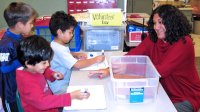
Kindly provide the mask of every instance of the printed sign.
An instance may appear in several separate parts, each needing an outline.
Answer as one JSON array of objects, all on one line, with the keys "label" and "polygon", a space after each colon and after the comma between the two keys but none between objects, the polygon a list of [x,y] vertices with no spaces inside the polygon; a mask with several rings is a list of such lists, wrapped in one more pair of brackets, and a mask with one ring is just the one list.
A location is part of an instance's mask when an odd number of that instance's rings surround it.
[{"label": "printed sign", "polygon": [[92,13],[91,16],[91,25],[94,26],[121,26],[122,24],[122,13],[120,12],[113,12],[115,13],[110,12],[108,13]]},{"label": "printed sign", "polygon": [[130,88],[130,103],[139,103],[143,102],[144,98],[144,88]]}]

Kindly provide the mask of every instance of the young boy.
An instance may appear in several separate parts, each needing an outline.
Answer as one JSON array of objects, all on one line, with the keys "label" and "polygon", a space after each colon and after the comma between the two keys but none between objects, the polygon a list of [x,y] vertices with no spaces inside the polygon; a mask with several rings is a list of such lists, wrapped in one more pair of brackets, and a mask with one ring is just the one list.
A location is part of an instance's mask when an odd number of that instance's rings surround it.
[{"label": "young boy", "polygon": [[52,58],[53,54],[53,51],[48,42],[43,38],[39,36],[34,35],[27,38],[20,42],[20,44],[17,50],[17,55],[19,60],[23,66],[23,67],[18,68],[16,71],[16,77],[18,89],[20,96],[21,101],[25,112],[57,112],[59,107],[70,106],[71,104],[71,100],[74,99],[79,99],[79,100],[83,99],[88,98],[90,94],[88,93],[83,93],[79,90],[75,91],[71,93],[67,93],[60,95],[53,95],[47,84],[46,79],[53,81],[57,78],[59,80],[63,78],[63,75],[59,73],[54,72],[49,69],[49,63]]},{"label": "young boy", "polygon": [[2,100],[0,96],[0,112],[4,112],[2,104]]},{"label": "young boy", "polygon": [[70,51],[68,47],[66,47],[66,44],[69,43],[73,36],[73,32],[74,28],[77,24],[77,22],[73,16],[67,14],[63,11],[56,11],[52,16],[49,25],[50,30],[52,34],[55,38],[54,37],[54,41],[51,42],[51,46],[54,51],[54,55],[52,60],[51,63],[51,67],[54,71],[58,71],[64,74],[64,80],[57,80],[54,82],[53,83],[49,82],[50,87],[54,94],[61,94],[66,92],[69,82],[71,74],[71,69],[74,68],[78,68],[78,69],[86,67],[96,63],[99,63],[105,60],[105,56],[98,56],[94,58],[88,59],[84,59],[87,57],[86,54],[82,53],[70,53]]},{"label": "young boy", "polygon": [[4,17],[7,23],[9,28],[7,29],[2,38],[0,41],[0,79],[2,83],[0,85],[1,85],[0,90],[0,96],[2,96],[4,110],[7,111],[11,110],[13,112],[18,112],[16,101],[16,92],[17,88],[15,76],[16,71],[15,73],[16,68],[20,66],[20,64],[17,59],[16,50],[17,47],[23,36],[29,35],[30,32],[33,26],[33,21],[36,17],[37,16],[37,12],[29,5],[25,3],[19,2],[13,2],[9,4],[9,5],[4,11]]}]

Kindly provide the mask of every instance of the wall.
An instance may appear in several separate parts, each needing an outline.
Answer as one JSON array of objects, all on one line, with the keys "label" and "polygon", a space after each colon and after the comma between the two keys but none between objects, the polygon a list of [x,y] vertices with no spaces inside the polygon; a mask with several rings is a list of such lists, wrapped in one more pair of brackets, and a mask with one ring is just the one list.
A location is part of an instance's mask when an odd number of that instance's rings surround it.
[{"label": "wall", "polygon": [[50,15],[56,11],[61,10],[65,11],[66,13],[67,9],[67,0],[0,0],[0,29],[3,28],[7,27],[7,25],[4,19],[3,14],[4,10],[11,2],[15,1],[19,1],[27,3],[31,5],[39,14],[39,16],[46,15]]},{"label": "wall", "polygon": [[[127,9],[127,13],[146,13],[150,15],[152,12],[152,8],[153,0],[128,0]],[[144,5],[145,3],[145,7]]]},{"label": "wall", "polygon": [[[0,0],[0,29],[3,28],[7,27],[7,25],[4,19],[3,14],[4,10],[11,2],[15,1],[19,1],[27,3],[31,5],[39,14],[39,16],[48,15],[50,15],[56,11],[61,10],[65,11],[66,13],[67,11],[67,0]],[[118,7],[124,9],[124,5],[123,1],[125,0],[118,0]]]}]

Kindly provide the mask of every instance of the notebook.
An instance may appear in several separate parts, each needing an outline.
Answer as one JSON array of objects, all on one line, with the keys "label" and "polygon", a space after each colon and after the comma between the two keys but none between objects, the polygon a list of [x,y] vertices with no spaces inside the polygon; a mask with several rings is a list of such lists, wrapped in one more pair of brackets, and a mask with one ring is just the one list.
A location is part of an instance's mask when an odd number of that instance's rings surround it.
[{"label": "notebook", "polygon": [[86,86],[69,86],[68,88],[68,92],[69,92],[80,89],[86,88],[90,94],[90,97],[88,99],[78,100],[72,100],[72,105],[68,107],[64,107],[64,110],[75,110],[90,109],[106,109],[106,102],[104,90],[104,86],[102,85],[88,85]]}]

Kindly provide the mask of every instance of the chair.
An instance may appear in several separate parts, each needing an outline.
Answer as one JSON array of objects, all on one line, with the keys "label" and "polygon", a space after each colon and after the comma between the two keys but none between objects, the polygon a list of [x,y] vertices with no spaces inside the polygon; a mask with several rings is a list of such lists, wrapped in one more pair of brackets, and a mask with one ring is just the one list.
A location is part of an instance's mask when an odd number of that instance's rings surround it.
[{"label": "chair", "polygon": [[18,92],[17,90],[16,94],[16,98],[18,110],[20,112],[24,112],[21,102],[19,93]]}]

